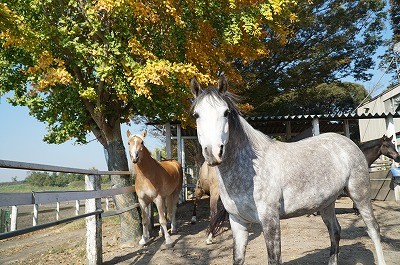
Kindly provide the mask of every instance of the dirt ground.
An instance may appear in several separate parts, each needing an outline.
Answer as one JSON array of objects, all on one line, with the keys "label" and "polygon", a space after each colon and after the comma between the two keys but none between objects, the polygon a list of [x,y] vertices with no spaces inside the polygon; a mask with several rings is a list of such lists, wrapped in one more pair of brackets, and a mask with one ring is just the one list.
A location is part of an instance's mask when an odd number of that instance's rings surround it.
[{"label": "dirt ground", "polygon": [[[196,265],[213,264],[232,264],[232,235],[228,224],[223,232],[214,239],[214,244],[210,245],[205,244],[209,210],[208,205],[208,199],[203,199],[198,208],[198,223],[194,225],[190,224],[192,204],[186,203],[178,207],[178,233],[171,236],[175,246],[171,249],[164,248],[164,239],[159,236],[157,228],[152,231],[152,239],[147,247],[139,247],[132,244],[120,244],[117,223],[104,220],[103,229],[103,263],[108,265],[115,264],[192,264]],[[85,230],[81,221],[55,227],[6,240],[0,241],[0,264],[85,264]],[[330,243],[327,230],[319,216],[305,216],[281,221],[282,239],[282,257],[284,264],[327,264],[329,256],[329,247]],[[352,203],[348,198],[340,198],[336,204],[337,217],[342,228],[341,250],[339,258],[339,264],[374,264],[374,248],[372,242],[368,236],[363,222],[360,217],[353,214],[351,209]],[[385,258],[388,265],[400,264],[400,203],[376,201],[373,204],[376,216],[380,225]],[[245,264],[266,264],[266,250],[261,230],[258,225],[253,225],[247,248]]]}]

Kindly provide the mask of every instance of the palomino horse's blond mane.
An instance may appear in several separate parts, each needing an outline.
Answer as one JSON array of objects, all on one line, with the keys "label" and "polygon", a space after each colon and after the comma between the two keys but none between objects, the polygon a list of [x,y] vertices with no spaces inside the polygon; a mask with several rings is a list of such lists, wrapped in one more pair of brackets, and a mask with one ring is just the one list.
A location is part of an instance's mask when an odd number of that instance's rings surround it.
[{"label": "palomino horse's blond mane", "polygon": [[[149,150],[145,147],[144,142],[146,135],[146,130],[142,135],[136,134],[132,136],[129,130],[127,132],[130,157],[136,175],[135,182],[135,190],[137,194],[142,213],[143,234],[139,244],[146,245],[150,237],[148,228],[149,220],[149,211],[148,207],[151,202],[155,203],[158,210],[161,227],[159,231],[164,233],[167,247],[172,247],[171,239],[167,229],[167,223],[166,216],[171,222],[171,233],[176,233],[176,222],[175,215],[180,192],[182,187],[183,177],[183,173],[182,168],[179,162],[175,160],[157,161],[151,157]],[[167,211],[165,214],[165,207]]]}]

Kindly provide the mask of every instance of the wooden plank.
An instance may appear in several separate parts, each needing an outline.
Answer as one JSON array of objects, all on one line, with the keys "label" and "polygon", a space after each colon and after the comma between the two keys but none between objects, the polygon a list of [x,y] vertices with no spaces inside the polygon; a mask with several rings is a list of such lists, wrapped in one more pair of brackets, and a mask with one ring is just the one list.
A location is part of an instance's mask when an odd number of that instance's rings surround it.
[{"label": "wooden plank", "polygon": [[138,207],[140,207],[139,203],[136,203],[130,206],[119,210],[106,212],[101,214],[102,219],[103,218],[116,215],[132,210]]},{"label": "wooden plank", "polygon": [[110,197],[115,195],[127,193],[136,191],[133,185],[128,187],[124,187],[113,189],[94,191],[47,191],[43,192],[21,193],[0,193],[0,207],[7,206],[11,206],[39,204],[53,203],[58,202],[67,201],[88,199],[93,198],[97,198]]},{"label": "wooden plank", "polygon": [[0,193],[0,207],[5,206],[12,206],[25,205],[29,205],[34,204],[32,193]]},{"label": "wooden plank", "polygon": [[128,187],[124,187],[113,189],[104,190],[90,191],[53,191],[37,192],[33,192],[34,196],[34,203],[41,204],[51,203],[64,201],[81,200],[86,199],[99,198],[110,197],[115,195],[127,193],[135,191],[134,186],[130,186]]},{"label": "wooden plank", "polygon": [[77,216],[72,217],[53,222],[46,223],[44,224],[40,224],[36,226],[32,226],[27,228],[22,229],[13,231],[6,233],[1,233],[0,236],[0,240],[2,240],[6,239],[20,235],[39,230],[47,228],[61,224],[66,223],[68,223],[79,219],[94,215],[100,215],[103,211],[101,210],[99,211],[84,214]]},{"label": "wooden plank", "polygon": [[105,171],[89,170],[73,168],[47,165],[30,163],[16,161],[4,160],[0,160],[0,168],[22,169],[26,170],[47,171],[55,172],[72,173],[80,174],[97,175],[129,175],[132,173],[129,171]]}]

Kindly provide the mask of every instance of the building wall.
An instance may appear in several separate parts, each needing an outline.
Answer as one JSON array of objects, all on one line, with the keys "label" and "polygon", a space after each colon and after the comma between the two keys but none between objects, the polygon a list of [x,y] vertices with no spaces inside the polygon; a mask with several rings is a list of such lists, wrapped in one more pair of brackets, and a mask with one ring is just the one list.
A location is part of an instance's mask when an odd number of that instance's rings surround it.
[{"label": "building wall", "polygon": [[[364,113],[366,114],[369,113],[375,114],[376,113],[380,114],[384,113],[395,112],[400,102],[400,85],[385,92],[378,96],[373,100],[365,104],[357,109],[357,113],[360,115]],[[359,121],[360,135],[360,141],[363,142],[379,138],[386,134],[386,129],[387,127],[385,119],[363,119]],[[395,130],[398,131],[400,130],[400,121],[399,117],[394,119]]]}]

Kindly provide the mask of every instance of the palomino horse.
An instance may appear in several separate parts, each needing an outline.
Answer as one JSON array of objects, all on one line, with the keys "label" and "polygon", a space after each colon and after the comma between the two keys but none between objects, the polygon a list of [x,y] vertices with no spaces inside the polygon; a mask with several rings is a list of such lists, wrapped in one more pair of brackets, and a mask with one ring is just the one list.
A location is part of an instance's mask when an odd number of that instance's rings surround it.
[{"label": "palomino horse", "polygon": [[372,210],[368,169],[367,163],[360,149],[349,139],[338,134],[328,133],[291,143],[285,143],[273,140],[259,131],[255,130],[239,113],[234,102],[234,96],[227,91],[227,81],[222,73],[217,88],[211,87],[202,91],[196,78],[192,79],[190,87],[195,97],[192,108],[197,125],[197,132],[203,155],[208,164],[216,166],[220,196],[229,216],[234,241],[233,250],[233,264],[243,264],[248,240],[248,229],[250,223],[261,223],[268,254],[268,265],[281,264],[281,246],[280,219],[292,218],[319,211],[328,229],[331,242],[329,265],[337,264],[341,228],[335,214],[335,201],[344,188],[356,204],[365,223],[376,250],[379,265],[385,264],[380,238],[380,229]]},{"label": "palomino horse", "polygon": [[373,140],[368,141],[360,144],[359,147],[364,154],[366,158],[369,167],[375,161],[380,155],[384,155],[395,160],[396,162],[400,162],[400,155],[397,151],[392,141],[394,136],[388,137],[384,135],[382,136],[384,137]]},{"label": "palomino horse", "polygon": [[142,135],[131,135],[129,129],[127,132],[130,156],[136,173],[135,184],[135,189],[139,202],[142,213],[142,218],[143,234],[139,244],[143,245],[147,244],[149,237],[149,203],[155,202],[158,212],[160,225],[164,234],[167,248],[172,246],[171,238],[167,230],[167,222],[165,212],[165,207],[167,210],[167,217],[171,222],[171,233],[176,233],[176,220],[175,216],[180,192],[182,187],[183,177],[183,172],[180,163],[175,160],[167,160],[159,162],[152,158],[150,152],[144,145],[144,141],[146,134],[145,130]]},{"label": "palomino horse", "polygon": [[[196,185],[195,192],[194,205],[191,223],[195,224],[197,220],[196,210],[198,202],[203,196],[205,194],[210,196],[210,223],[209,227],[207,231],[208,235],[206,242],[208,244],[212,244],[212,240],[215,235],[218,231],[220,227],[220,223],[225,219],[225,213],[220,219],[216,220],[216,216],[219,207],[222,212],[223,206],[220,197],[218,186],[217,178],[215,168],[209,166],[205,161],[200,168],[199,173],[199,178]],[[212,222],[215,220],[216,222]]]}]

